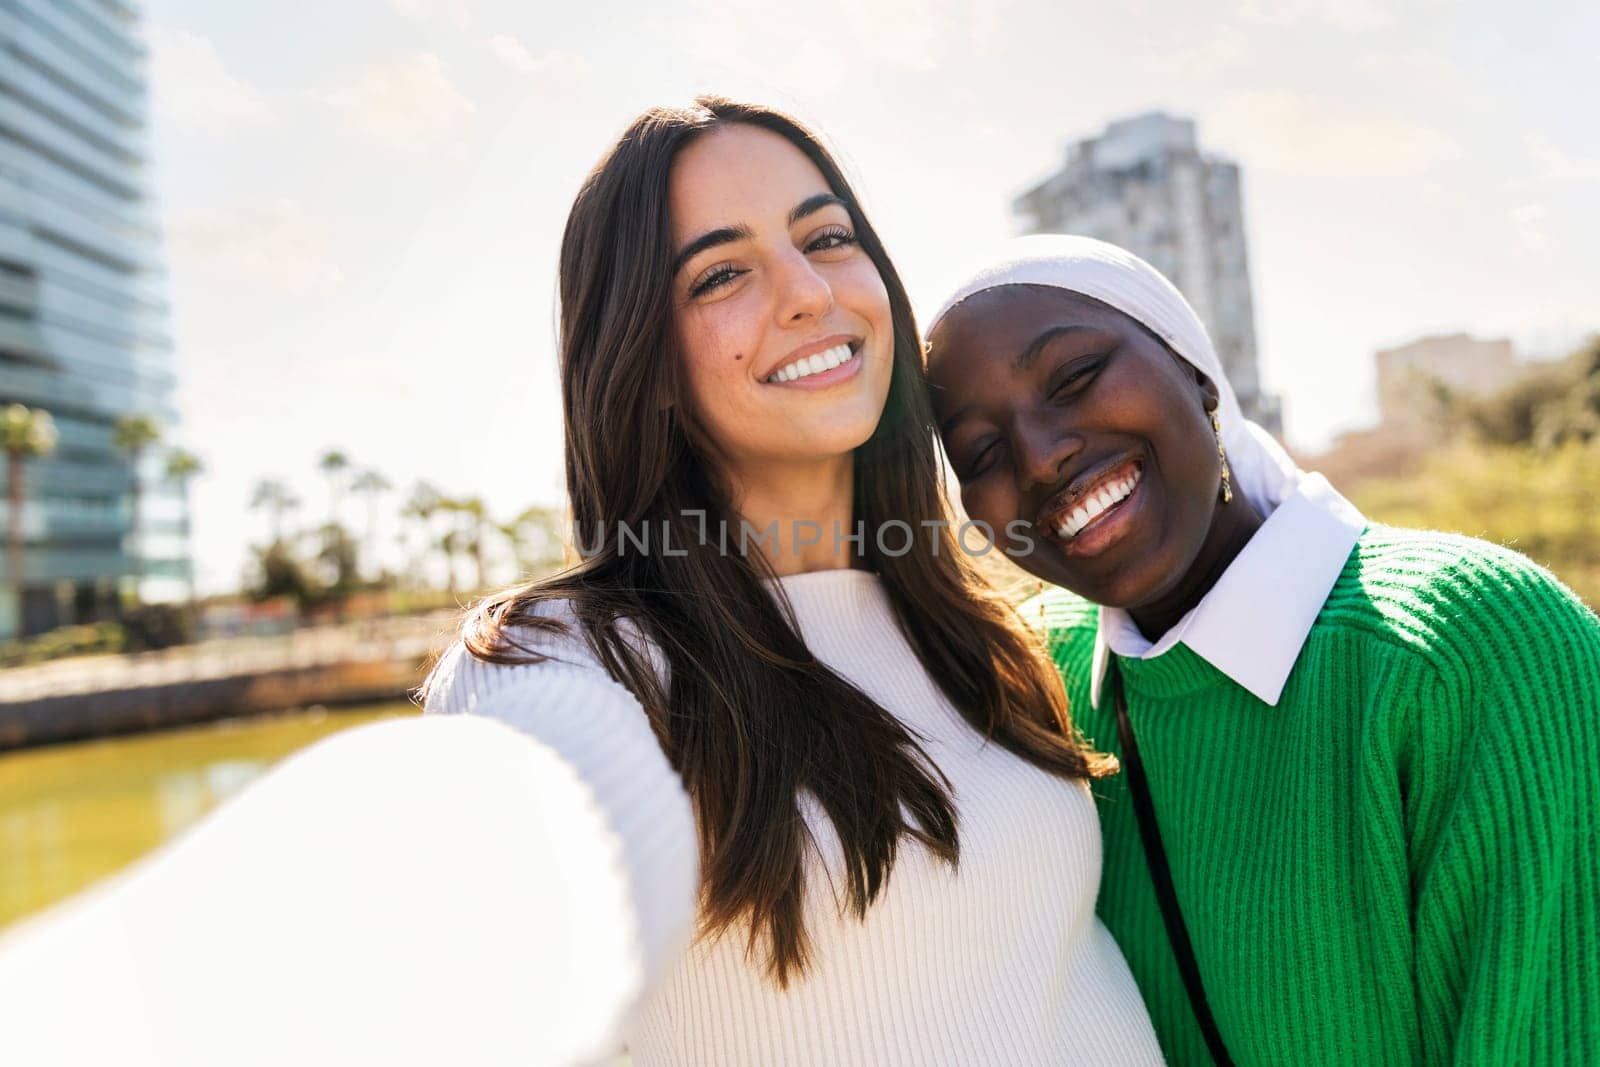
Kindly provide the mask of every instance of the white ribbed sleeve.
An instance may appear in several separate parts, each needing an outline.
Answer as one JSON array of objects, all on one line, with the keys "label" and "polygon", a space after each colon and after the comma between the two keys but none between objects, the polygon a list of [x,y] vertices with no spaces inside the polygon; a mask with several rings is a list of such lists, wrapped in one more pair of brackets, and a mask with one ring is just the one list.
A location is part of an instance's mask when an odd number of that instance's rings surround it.
[{"label": "white ribbed sleeve", "polygon": [[[614,760],[591,758],[594,742],[577,720],[549,714],[538,738],[480,716],[399,720],[348,730],[294,755],[166,848],[110,881],[0,938],[0,1063],[153,1065],[270,1064],[534,1064],[584,1062],[615,1050],[627,1015],[663,958],[676,956],[692,917],[695,877],[687,804],[659,752],[625,772]],[[542,699],[554,708],[590,710],[590,723],[627,716],[629,700],[590,678],[554,672],[532,693],[506,694],[513,719]],[[646,795],[657,824],[640,825]]]},{"label": "white ribbed sleeve", "polygon": [[[654,736],[644,710],[631,693],[611,679],[580,640],[524,631],[518,635],[524,645],[561,657],[536,664],[496,665],[474,659],[459,640],[444,654],[431,677],[424,708],[428,716],[466,714],[488,717],[513,727],[553,753],[583,787],[597,820],[567,824],[564,809],[553,807],[525,813],[544,824],[542,834],[562,834],[573,846],[550,854],[551,870],[572,881],[583,923],[609,931],[624,951],[625,968],[612,976],[615,987],[606,994],[619,1020],[638,1006],[644,994],[676,960],[692,931],[698,871],[698,848],[689,798]],[[576,851],[596,825],[600,827],[605,863]],[[620,1048],[620,1029],[611,1032]]]}]

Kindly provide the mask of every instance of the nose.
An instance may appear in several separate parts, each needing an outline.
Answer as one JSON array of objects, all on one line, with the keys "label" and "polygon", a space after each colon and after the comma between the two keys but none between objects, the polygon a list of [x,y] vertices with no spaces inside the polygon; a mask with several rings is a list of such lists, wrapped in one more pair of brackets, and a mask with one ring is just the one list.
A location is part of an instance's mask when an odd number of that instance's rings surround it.
[{"label": "nose", "polygon": [[798,249],[780,258],[775,269],[776,306],[778,322],[782,325],[794,324],[810,319],[820,319],[832,309],[834,301],[831,288],[827,282],[815,269],[811,261]]},{"label": "nose", "polygon": [[1082,449],[1083,439],[1069,427],[1061,426],[1061,412],[1025,413],[1017,418],[1012,429],[1012,447],[1021,491],[1053,488],[1060,480],[1066,463]]}]

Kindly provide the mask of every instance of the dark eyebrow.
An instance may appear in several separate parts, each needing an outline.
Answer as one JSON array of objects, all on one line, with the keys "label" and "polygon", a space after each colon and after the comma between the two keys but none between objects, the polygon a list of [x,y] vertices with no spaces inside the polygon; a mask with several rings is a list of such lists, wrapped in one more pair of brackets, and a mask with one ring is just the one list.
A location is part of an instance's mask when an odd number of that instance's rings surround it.
[{"label": "dark eyebrow", "polygon": [[1091,327],[1082,325],[1058,325],[1046,329],[1033,339],[1017,356],[1014,364],[1017,370],[1026,370],[1038,357],[1044,348],[1059,337],[1075,333],[1085,333],[1098,334],[1102,332]]},{"label": "dark eyebrow", "polygon": [[848,204],[841,198],[831,193],[820,193],[812,196],[803,201],[790,212],[788,218],[788,224],[792,226],[804,218],[819,211],[828,206],[837,205],[848,209]]},{"label": "dark eyebrow", "polygon": [[690,258],[707,249],[739,240],[753,238],[753,233],[749,227],[742,224],[737,226],[719,228],[703,234],[688,243],[678,254],[674,262],[672,274],[676,275]]},{"label": "dark eyebrow", "polygon": [[[736,226],[724,227],[703,234],[687,244],[677,255],[673,267],[672,273],[675,277],[689,259],[707,249],[739,240],[753,238],[753,232],[748,226],[741,224]],[[792,226],[801,220],[829,206],[837,205],[848,209],[848,203],[833,193],[819,193],[808,198],[792,209],[787,218],[788,225]]]}]

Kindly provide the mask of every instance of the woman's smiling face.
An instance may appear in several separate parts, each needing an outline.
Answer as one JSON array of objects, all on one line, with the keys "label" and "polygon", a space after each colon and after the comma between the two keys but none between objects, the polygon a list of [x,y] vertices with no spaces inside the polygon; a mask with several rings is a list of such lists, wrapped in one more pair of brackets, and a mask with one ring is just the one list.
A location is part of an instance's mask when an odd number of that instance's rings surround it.
[{"label": "woman's smiling face", "polygon": [[1134,610],[1172,595],[1199,558],[1217,509],[1220,464],[1208,414],[1217,404],[1216,386],[1128,315],[1078,293],[1048,286],[1009,285],[979,292],[948,312],[930,338],[929,377],[936,416],[969,516],[1001,532],[1017,520],[1032,524],[1033,551],[1016,556],[1017,563],[1036,576],[1101,604]]},{"label": "woman's smiling face", "polygon": [[884,409],[893,367],[894,337],[889,295],[874,263],[858,242],[850,207],[833,192],[816,166],[790,142],[771,131],[736,123],[706,133],[680,152],[669,180],[671,227],[678,260],[673,283],[676,327],[690,402],[725,473],[750,473],[764,464],[811,461],[846,455],[870,438]]}]

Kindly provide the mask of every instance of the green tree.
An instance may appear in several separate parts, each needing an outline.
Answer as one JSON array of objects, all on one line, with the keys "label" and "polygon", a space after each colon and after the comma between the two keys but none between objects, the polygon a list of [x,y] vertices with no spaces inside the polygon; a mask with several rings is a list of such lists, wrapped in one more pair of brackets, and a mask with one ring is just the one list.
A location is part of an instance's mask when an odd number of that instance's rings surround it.
[{"label": "green tree", "polygon": [[258,482],[253,492],[249,505],[251,510],[264,510],[268,513],[271,535],[270,544],[283,544],[283,521],[286,515],[299,507],[301,503],[281,480],[269,478]]},{"label": "green tree", "polygon": [[418,532],[416,542],[418,546],[411,569],[420,585],[425,585],[428,556],[440,546],[434,535],[435,517],[444,510],[445,498],[435,486],[425,481],[419,481],[414,486],[401,511],[402,518],[415,522]]},{"label": "green tree", "polygon": [[1600,438],[1600,335],[1596,335],[1565,360],[1534,366],[1507,387],[1483,398],[1461,396],[1440,385],[1437,391],[1448,419],[1473,439],[1492,446],[1529,446],[1545,451],[1572,442],[1582,443]]},{"label": "green tree", "polygon": [[368,469],[363,471],[352,481],[351,492],[366,498],[368,515],[365,550],[370,577],[375,581],[383,577],[378,552],[379,502],[382,495],[392,490],[394,486],[376,469]]},{"label": "green tree", "polygon": [[458,543],[474,565],[475,591],[481,591],[486,588],[485,554],[487,529],[489,522],[486,506],[480,497],[467,497],[452,502],[452,506],[462,522],[463,527]]},{"label": "green tree", "polygon": [[359,585],[358,555],[356,542],[341,523],[327,522],[317,532],[318,536],[315,559],[322,567],[327,592],[335,596],[345,596]]},{"label": "green tree", "polygon": [[56,449],[58,433],[52,416],[44,410],[32,409],[20,404],[12,404],[0,411],[0,447],[5,450],[8,482],[8,517],[7,540],[8,569],[16,615],[17,632],[21,634],[24,580],[23,565],[24,530],[22,522],[25,499],[25,461],[48,455]]},{"label": "green tree", "polygon": [[[436,543],[445,561],[446,589],[451,599],[456,599],[458,592],[458,582],[456,570],[457,555],[463,546],[463,535],[461,530],[454,526],[448,526]],[[453,506],[446,504],[444,510],[454,510]]]},{"label": "green tree", "polygon": [[259,577],[251,592],[254,599],[263,600],[285,595],[292,596],[301,608],[316,598],[317,591],[314,583],[287,543],[279,537],[266,546],[251,546],[256,558]]},{"label": "green tree", "polygon": [[351,467],[351,462],[346,453],[337,449],[329,449],[322,454],[318,461],[318,467],[328,480],[329,490],[330,522],[339,522],[341,513],[343,488],[346,476]]},{"label": "green tree", "polygon": [[560,532],[561,513],[558,509],[535,505],[526,509],[509,522],[496,525],[499,531],[511,547],[516,563],[519,580],[548,573],[560,567],[564,560],[564,547]]},{"label": "green tree", "polygon": [[130,550],[134,558],[136,578],[142,579],[144,571],[145,549],[142,525],[142,499],[144,486],[140,465],[144,454],[161,439],[160,425],[151,416],[135,413],[121,416],[116,419],[113,428],[114,447],[129,457],[131,472],[130,490],[132,542]]}]

